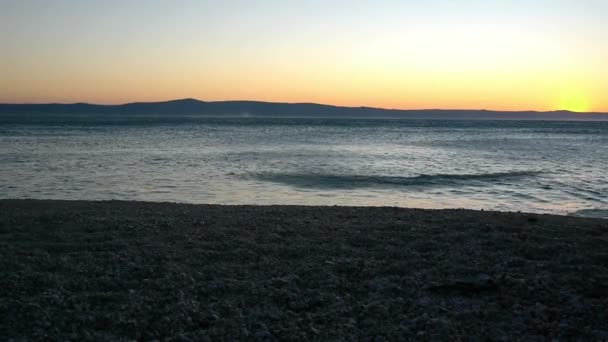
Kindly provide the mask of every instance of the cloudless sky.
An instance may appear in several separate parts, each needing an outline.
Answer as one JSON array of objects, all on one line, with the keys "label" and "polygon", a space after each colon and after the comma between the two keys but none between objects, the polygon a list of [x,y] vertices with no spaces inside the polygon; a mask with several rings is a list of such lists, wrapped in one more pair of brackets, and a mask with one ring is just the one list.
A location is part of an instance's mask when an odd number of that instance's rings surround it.
[{"label": "cloudless sky", "polygon": [[608,111],[608,1],[600,0],[306,0],[297,1],[271,0],[180,1],[141,0],[0,0],[0,102],[74,102],[119,103],[138,101],[156,101],[190,97],[205,100],[249,99],[267,101],[316,102],[340,105],[403,108],[463,108],[467,109]]}]

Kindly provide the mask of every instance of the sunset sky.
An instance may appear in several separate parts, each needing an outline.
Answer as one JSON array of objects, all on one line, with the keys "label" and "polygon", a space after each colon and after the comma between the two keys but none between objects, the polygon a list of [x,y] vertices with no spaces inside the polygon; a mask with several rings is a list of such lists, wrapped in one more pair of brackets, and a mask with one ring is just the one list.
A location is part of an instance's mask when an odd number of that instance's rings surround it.
[{"label": "sunset sky", "polygon": [[206,100],[226,100],[239,99],[290,102],[312,102],[341,105],[413,109],[424,108],[466,109],[608,111],[608,0],[427,0],[364,0],[304,0],[300,1],[272,0],[181,1],[139,0],[70,1],[64,0],[0,0],[0,102],[20,103],[67,102],[119,103],[187,98]]}]

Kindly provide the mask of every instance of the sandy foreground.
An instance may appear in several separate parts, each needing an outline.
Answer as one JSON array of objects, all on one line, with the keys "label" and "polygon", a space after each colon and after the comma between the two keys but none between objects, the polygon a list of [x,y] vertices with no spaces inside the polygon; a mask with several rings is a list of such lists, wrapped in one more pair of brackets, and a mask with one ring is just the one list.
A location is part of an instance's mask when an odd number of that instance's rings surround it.
[{"label": "sandy foreground", "polygon": [[0,200],[0,335],[2,339],[105,340],[355,340],[470,340],[474,338],[497,340],[608,340],[608,220],[543,215],[459,210],[423,210],[394,208],[192,205],[163,203],[9,200]]}]

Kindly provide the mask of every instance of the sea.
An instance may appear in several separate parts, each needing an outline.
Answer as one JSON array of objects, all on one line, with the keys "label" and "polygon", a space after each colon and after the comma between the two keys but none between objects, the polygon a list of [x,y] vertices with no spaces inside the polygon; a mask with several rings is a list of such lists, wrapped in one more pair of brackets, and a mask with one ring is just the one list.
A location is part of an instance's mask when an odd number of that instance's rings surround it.
[{"label": "sea", "polygon": [[608,217],[608,122],[546,121],[476,121],[458,120],[254,118],[250,117],[214,118],[189,116],[67,115],[0,115],[0,198],[24,199],[109,200],[129,200],[237,205],[311,205],[388,206],[426,208],[459,208]]}]

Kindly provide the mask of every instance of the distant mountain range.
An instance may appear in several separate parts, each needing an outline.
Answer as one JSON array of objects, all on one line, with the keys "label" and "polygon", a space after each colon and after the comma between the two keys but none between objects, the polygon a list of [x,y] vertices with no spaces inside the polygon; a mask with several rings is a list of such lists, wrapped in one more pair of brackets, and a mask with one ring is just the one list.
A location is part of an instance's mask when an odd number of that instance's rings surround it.
[{"label": "distant mountain range", "polygon": [[568,111],[552,111],[548,112],[526,111],[455,110],[440,110],[436,109],[418,110],[387,109],[367,107],[346,107],[309,103],[279,103],[252,101],[217,101],[209,102],[192,99],[181,99],[162,102],[142,102],[117,105],[103,105],[82,103],[66,104],[0,104],[0,115],[63,114],[77,115],[82,114],[133,115],[195,115],[220,117],[288,117],[327,118],[399,118],[422,119],[454,119],[529,120],[567,120],[608,121],[608,113],[576,113]]}]

